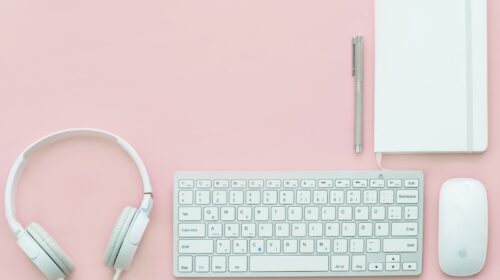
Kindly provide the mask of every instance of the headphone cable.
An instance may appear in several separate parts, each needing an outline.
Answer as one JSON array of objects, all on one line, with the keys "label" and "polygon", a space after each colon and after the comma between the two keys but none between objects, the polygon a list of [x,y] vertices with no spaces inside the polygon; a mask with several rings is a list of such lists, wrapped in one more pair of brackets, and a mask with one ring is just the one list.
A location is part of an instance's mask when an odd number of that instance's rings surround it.
[{"label": "headphone cable", "polygon": [[114,280],[118,280],[120,276],[123,271],[122,269],[116,269],[113,279]]}]

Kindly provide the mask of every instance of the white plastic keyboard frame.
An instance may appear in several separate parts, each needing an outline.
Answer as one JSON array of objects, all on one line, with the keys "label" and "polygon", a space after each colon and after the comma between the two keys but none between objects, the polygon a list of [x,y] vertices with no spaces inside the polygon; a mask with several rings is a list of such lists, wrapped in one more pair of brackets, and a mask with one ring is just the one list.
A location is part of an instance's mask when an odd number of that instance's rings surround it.
[{"label": "white plastic keyboard frame", "polygon": [[[176,277],[296,277],[369,276],[416,276],[422,273],[423,231],[424,179],[424,174],[420,171],[247,171],[181,171],[176,173],[174,177],[173,204],[173,272]],[[261,179],[265,180],[272,179],[314,179],[318,180],[323,179],[348,179],[352,180],[359,179],[384,179],[387,185],[387,180],[392,178],[399,179],[419,179],[419,187],[414,189],[419,189],[418,215],[418,219],[414,221],[418,223],[418,235],[413,238],[418,238],[418,245],[417,252],[407,253],[398,253],[402,259],[408,260],[417,263],[417,269],[413,271],[400,270],[396,271],[369,271],[367,262],[365,271],[353,271],[351,270],[343,272],[336,271],[318,272],[237,272],[193,272],[179,272],[177,263],[178,255],[178,226],[179,222],[178,215],[178,209],[181,205],[178,204],[179,180],[186,179],[190,180],[209,179],[211,180],[222,179],[232,180],[237,179]],[[370,254],[371,256],[379,254],[381,259],[378,261],[385,265],[385,256],[390,253],[366,253],[365,251],[364,255]],[[354,255],[355,253],[348,253],[343,255]],[[245,255],[250,256],[255,254],[248,253]],[[203,254],[213,256],[217,254]],[[288,255],[282,253],[278,255]],[[266,186],[261,189],[265,190]]]}]

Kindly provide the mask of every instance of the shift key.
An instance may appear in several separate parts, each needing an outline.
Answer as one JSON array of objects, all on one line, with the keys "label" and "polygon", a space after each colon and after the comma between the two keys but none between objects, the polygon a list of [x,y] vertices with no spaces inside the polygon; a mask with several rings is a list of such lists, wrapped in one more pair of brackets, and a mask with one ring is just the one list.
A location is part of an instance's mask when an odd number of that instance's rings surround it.
[{"label": "shift key", "polygon": [[386,252],[392,253],[393,252],[417,252],[418,245],[418,240],[416,239],[384,239],[383,242],[383,251]]},{"label": "shift key", "polygon": [[178,251],[182,254],[204,254],[213,253],[213,240],[194,239],[184,240],[180,239],[179,242]]}]

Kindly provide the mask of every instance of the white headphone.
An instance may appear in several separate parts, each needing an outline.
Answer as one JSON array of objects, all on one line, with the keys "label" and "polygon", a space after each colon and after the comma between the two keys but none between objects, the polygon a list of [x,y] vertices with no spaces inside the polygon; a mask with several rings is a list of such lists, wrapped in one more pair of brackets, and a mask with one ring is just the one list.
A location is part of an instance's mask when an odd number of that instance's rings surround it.
[{"label": "white headphone", "polygon": [[59,131],[41,138],[27,148],[20,154],[11,168],[6,185],[5,198],[5,207],[6,215],[10,229],[17,239],[17,243],[25,253],[49,280],[60,280],[69,276],[74,270],[72,263],[65,253],[43,228],[35,223],[31,223],[27,228],[23,228],[16,218],[15,207],[15,188],[30,155],[36,150],[56,142],[70,138],[84,136],[92,136],[107,139],[117,143],[132,158],[139,170],[142,180],[144,191],[143,199],[139,209],[128,207],[124,209],[114,229],[105,254],[105,265],[116,270],[114,279],[118,279],[122,271],[129,268],[149,221],[149,216],[153,203],[152,187],[144,164],[135,149],[124,139],[114,134],[101,130],[84,128]]}]

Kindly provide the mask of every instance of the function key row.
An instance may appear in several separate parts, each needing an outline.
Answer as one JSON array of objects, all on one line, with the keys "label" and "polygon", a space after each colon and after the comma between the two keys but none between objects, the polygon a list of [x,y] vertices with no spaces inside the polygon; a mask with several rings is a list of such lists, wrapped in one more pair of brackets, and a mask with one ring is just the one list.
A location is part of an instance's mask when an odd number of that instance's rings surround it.
[{"label": "function key row", "polygon": [[190,188],[207,189],[212,188],[220,189],[231,188],[235,189],[250,188],[303,188],[334,188],[365,188],[369,187],[374,188],[399,188],[403,187],[410,188],[419,188],[419,179],[369,179],[338,179],[334,180],[330,179],[300,179],[269,179],[265,180],[261,179],[252,179],[248,180],[240,179],[235,179],[231,180],[225,179],[214,179],[216,180],[204,179],[195,180],[187,179],[181,179],[178,183],[179,188]]}]

